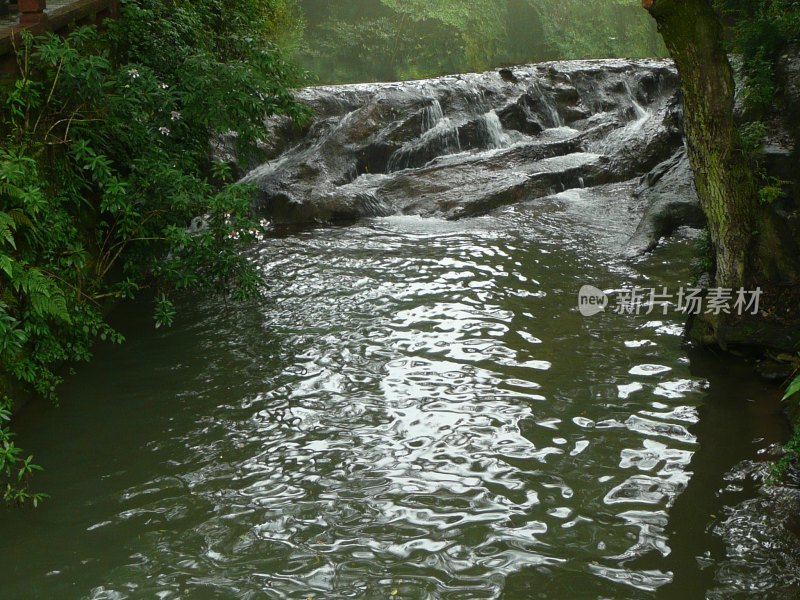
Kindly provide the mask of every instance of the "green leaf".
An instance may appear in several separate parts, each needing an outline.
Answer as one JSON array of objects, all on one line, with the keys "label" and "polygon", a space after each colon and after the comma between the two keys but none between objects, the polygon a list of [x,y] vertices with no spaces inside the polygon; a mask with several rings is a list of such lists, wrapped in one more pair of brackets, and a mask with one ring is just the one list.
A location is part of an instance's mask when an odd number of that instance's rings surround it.
[{"label": "green leaf", "polygon": [[792,396],[800,391],[800,375],[794,379],[788,387],[783,397],[783,400],[787,400]]}]

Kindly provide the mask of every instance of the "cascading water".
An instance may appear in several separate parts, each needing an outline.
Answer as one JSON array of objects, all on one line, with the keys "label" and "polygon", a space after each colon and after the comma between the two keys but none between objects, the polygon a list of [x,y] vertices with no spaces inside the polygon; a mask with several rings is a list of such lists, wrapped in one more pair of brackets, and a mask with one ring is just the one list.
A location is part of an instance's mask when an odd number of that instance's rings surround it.
[{"label": "cascading water", "polygon": [[496,112],[493,110],[482,116],[482,123],[483,129],[482,133],[486,136],[483,142],[484,147],[488,149],[496,149],[508,147],[512,142],[511,137],[508,133],[504,131],[502,124]]},{"label": "cascading water", "polygon": [[530,91],[533,96],[540,100],[541,105],[545,112],[549,122],[547,124],[551,127],[555,128],[564,126],[564,121],[560,114],[557,106],[552,96],[544,91],[537,80],[532,80],[530,86]]},{"label": "cascading water", "polygon": [[624,80],[623,84],[634,110],[636,117],[634,123],[640,127],[650,117],[650,113],[645,109],[639,103],[628,82]]},{"label": "cascading water", "polygon": [[434,98],[429,106],[426,107],[423,112],[422,123],[422,129],[421,133],[423,134],[435,128],[438,123],[444,119],[444,113],[440,102]]},{"label": "cascading water", "polygon": [[465,84],[464,97],[470,107],[481,113],[488,111],[491,107],[487,97],[486,90],[472,82],[468,82]]},{"label": "cascading water", "polygon": [[[460,153],[464,150],[461,140],[460,128],[467,124],[458,125],[451,119],[445,116],[441,103],[435,98],[431,103],[423,109],[422,117],[421,136],[403,146],[389,158],[387,171],[393,172],[423,165],[435,158]],[[512,137],[504,128],[496,111],[492,109],[479,117],[476,122],[477,139],[472,148],[480,150],[489,150],[505,148],[513,143]],[[477,103],[476,108],[480,109],[485,103],[485,99],[475,91],[470,97],[474,96]]]},{"label": "cascading water", "polygon": [[625,99],[632,106],[634,118],[628,122],[622,127],[612,132],[604,138],[593,143],[590,147],[591,151],[606,154],[627,154],[633,142],[641,137],[643,129],[652,116],[650,112],[640,105],[627,80],[622,80],[622,86],[625,92]]},{"label": "cascading water", "polygon": [[[637,177],[677,151],[680,133],[666,117],[674,104],[670,101],[679,84],[670,63],[621,61],[594,61],[514,68],[515,81],[509,81],[496,72],[451,76],[409,83],[367,84],[306,89],[297,95],[317,113],[317,122],[298,139],[296,130],[288,131],[281,157],[271,168],[256,170],[245,179],[258,187],[257,203],[278,222],[327,221],[375,214],[375,203],[388,212],[412,214],[445,214],[452,218],[567,189]],[[639,103],[632,91],[643,78],[662,82],[663,95],[653,95],[646,107]]]},{"label": "cascading water", "polygon": [[423,165],[436,157],[462,152],[458,128],[450,118],[442,116],[433,127],[425,131],[420,138],[406,144],[394,153],[389,159],[387,168],[388,172],[393,172]]}]

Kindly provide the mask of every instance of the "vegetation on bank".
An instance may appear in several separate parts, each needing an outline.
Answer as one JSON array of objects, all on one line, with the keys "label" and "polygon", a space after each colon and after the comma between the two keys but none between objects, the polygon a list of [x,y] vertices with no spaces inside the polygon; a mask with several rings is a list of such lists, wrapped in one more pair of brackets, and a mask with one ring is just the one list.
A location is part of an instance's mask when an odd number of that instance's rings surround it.
[{"label": "vegetation on bank", "polygon": [[[795,53],[794,46],[800,42],[800,2],[791,0],[715,0],[715,7],[729,29],[727,49],[741,60],[740,75],[744,82],[742,93],[742,104],[744,124],[741,137],[744,150],[758,163],[761,159],[760,152],[769,129],[767,122],[772,114],[786,101],[785,92],[781,87],[778,71],[781,57],[788,52]],[[781,198],[790,182],[766,172],[762,165],[756,168],[759,201],[770,204]]]},{"label": "vegetation on bank", "polygon": [[[784,448],[785,452],[784,456],[772,466],[772,479],[779,479],[783,477],[793,468],[798,469],[800,458],[800,423],[795,428],[794,432],[791,438]],[[800,375],[797,375],[790,383],[783,398],[784,402],[791,401],[797,402],[800,395]]]},{"label": "vegetation on bank", "polygon": [[744,93],[745,107],[751,117],[764,117],[772,107],[780,92],[776,76],[776,69],[780,58],[792,44],[800,42],[800,4],[795,0],[715,0],[715,8],[721,14],[723,22],[729,29],[728,50],[742,57],[742,72],[746,81],[746,88]]},{"label": "vegetation on bank", "polygon": [[259,293],[260,277],[240,252],[258,233],[261,226],[251,211],[251,189],[230,183],[228,166],[214,163],[209,155],[210,141],[220,133],[234,132],[239,153],[253,152],[267,115],[283,113],[302,120],[304,112],[288,91],[302,76],[270,40],[295,18],[284,0],[194,1],[129,0],[123,3],[122,17],[102,31],[86,26],[65,37],[24,38],[19,54],[20,78],[1,90],[0,147],[0,378],[0,481],[7,502],[39,501],[28,489],[27,478],[37,468],[17,445],[8,426],[13,395],[24,389],[54,401],[64,366],[90,359],[94,343],[123,341],[104,318],[110,303],[134,297],[147,286],[155,289],[155,324],[170,324],[176,311],[170,298],[176,290],[211,290],[243,299]]}]

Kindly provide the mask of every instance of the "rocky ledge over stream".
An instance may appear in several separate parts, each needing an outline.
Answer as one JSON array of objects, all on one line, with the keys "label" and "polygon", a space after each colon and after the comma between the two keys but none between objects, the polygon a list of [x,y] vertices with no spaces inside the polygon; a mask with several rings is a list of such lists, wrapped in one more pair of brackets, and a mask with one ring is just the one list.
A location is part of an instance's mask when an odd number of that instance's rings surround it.
[{"label": "rocky ledge over stream", "polygon": [[678,75],[670,60],[593,60],[544,63],[476,74],[456,75],[421,81],[313,87],[297,91],[298,99],[313,109],[314,119],[302,130],[283,117],[270,120],[271,139],[263,148],[268,160],[262,165],[239,166],[243,181],[256,185],[258,209],[277,223],[330,222],[396,214],[431,216],[453,219],[486,214],[511,203],[536,201],[569,190],[637,179],[637,193],[619,200],[645,216],[627,251],[637,254],[652,249],[660,238],[682,225],[703,225],[683,147]]}]

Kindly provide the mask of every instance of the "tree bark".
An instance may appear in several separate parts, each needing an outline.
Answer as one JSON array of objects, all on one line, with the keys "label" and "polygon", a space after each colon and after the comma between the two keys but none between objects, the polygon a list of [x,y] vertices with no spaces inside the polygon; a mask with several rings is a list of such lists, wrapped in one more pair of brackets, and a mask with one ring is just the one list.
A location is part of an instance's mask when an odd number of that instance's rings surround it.
[{"label": "tree bark", "polygon": [[774,212],[760,203],[758,196],[759,178],[755,162],[742,151],[739,133],[734,117],[735,87],[733,72],[723,45],[723,30],[721,20],[713,8],[711,0],[643,0],[643,5],[655,19],[681,77],[684,106],[684,123],[689,156],[702,209],[707,216],[710,235],[716,251],[716,285],[728,288],[748,287],[766,283],[797,282],[797,265],[794,240],[781,232],[782,227]]}]

